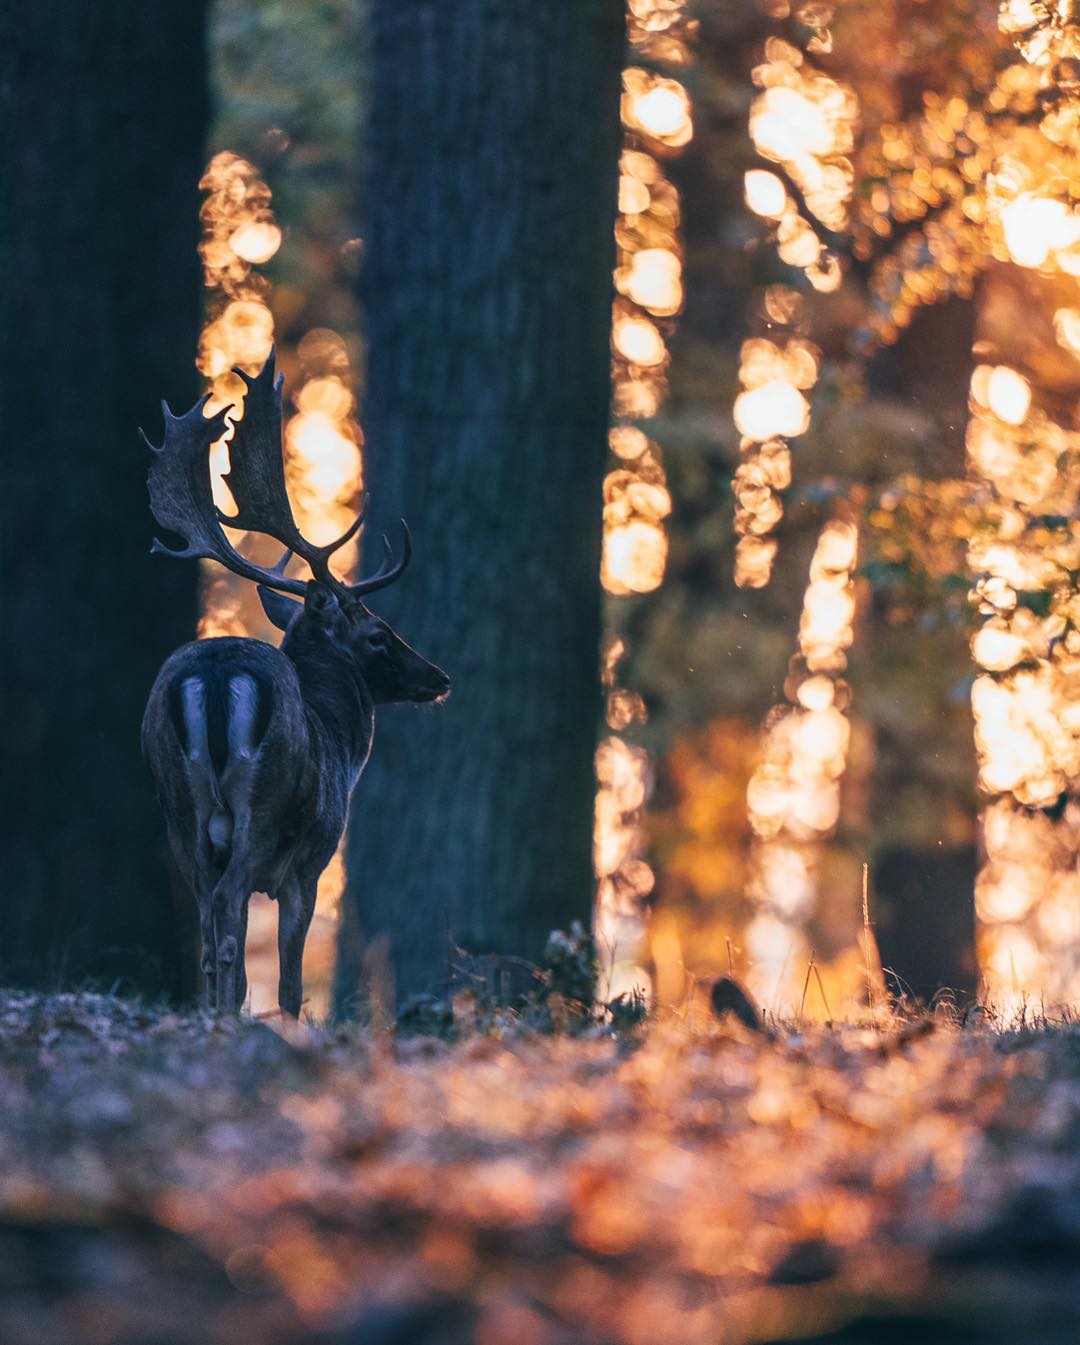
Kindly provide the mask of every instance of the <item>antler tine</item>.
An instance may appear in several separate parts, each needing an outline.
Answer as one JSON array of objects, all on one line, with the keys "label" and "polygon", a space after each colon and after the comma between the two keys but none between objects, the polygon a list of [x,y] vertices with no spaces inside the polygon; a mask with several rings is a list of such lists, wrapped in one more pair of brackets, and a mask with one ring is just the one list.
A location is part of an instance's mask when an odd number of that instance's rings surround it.
[{"label": "antler tine", "polygon": [[184,415],[176,417],[166,403],[162,403],[166,436],[160,449],[141,434],[152,455],[148,478],[151,511],[160,526],[184,539],[184,549],[176,550],[155,537],[151,552],[185,559],[212,558],[241,577],[296,595],[304,595],[307,584],[253,564],[235,550],[224,535],[214,503],[209,463],[209,449],[226,430],[226,408],[207,418],[202,412],[211,394],[206,394]]},{"label": "antler tine", "polygon": [[316,546],[302,536],[295,522],[287,494],[281,443],[282,397],[282,375],[275,375],[275,351],[273,347],[259,373],[253,377],[237,366],[234,370],[247,387],[243,418],[237,423],[229,446],[231,468],[225,479],[236,501],[237,513],[231,517],[217,513],[223,523],[272,536],[307,563],[317,581],[341,593],[348,587],[329,570],[329,557],[352,538],[363,523],[364,507],[342,535],[326,546]]},{"label": "antler tine", "polygon": [[[412,548],[411,535],[405,519],[401,519],[404,545],[400,561],[348,586],[348,591],[354,595],[362,595],[384,588],[397,580],[407,567],[412,557]],[[384,534],[383,544],[391,560],[394,553],[388,539]]]}]

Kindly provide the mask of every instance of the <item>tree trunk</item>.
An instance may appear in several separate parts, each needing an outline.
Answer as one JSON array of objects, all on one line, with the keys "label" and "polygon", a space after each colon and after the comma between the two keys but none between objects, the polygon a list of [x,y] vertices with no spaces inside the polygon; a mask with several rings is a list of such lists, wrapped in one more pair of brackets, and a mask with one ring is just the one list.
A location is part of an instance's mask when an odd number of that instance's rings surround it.
[{"label": "tree trunk", "polygon": [[939,848],[890,847],[876,856],[873,868],[875,932],[887,989],[896,997],[908,996],[929,1003],[941,992],[952,991],[961,1001],[975,993],[978,979],[974,949],[976,852],[974,845]]},{"label": "tree trunk", "polygon": [[609,337],[623,23],[622,0],[584,0],[569,9],[521,0],[377,0],[373,13],[374,90],[368,146],[368,225],[362,290],[370,354],[364,416],[373,518],[365,548],[369,567],[379,559],[378,535],[406,515],[418,552],[410,573],[374,604],[421,652],[446,668],[454,682],[450,701],[426,715],[404,707],[380,711],[374,758],[356,793],[349,844],[349,937],[344,942],[338,1004],[354,991],[355,948],[386,934],[398,998],[446,988],[450,937],[470,953],[538,956],[549,929],[592,918],[593,755],[598,709],[599,567],[603,476],[609,408]]},{"label": "tree trunk", "polygon": [[147,692],[161,660],[194,631],[197,596],[196,568],[148,556],[152,529],[145,487],[147,456],[135,428],[160,438],[160,396],[185,409],[197,393],[193,364],[200,310],[197,190],[207,112],[202,0],[160,0],[151,6],[108,0],[87,4],[16,0],[0,21],[0,90],[5,126],[1,163],[0,245],[6,346],[0,364],[7,465],[3,495],[4,897],[0,910],[0,977],[25,983],[91,978],[175,993],[187,970],[181,915],[174,902],[162,825],[139,753],[139,723]]}]

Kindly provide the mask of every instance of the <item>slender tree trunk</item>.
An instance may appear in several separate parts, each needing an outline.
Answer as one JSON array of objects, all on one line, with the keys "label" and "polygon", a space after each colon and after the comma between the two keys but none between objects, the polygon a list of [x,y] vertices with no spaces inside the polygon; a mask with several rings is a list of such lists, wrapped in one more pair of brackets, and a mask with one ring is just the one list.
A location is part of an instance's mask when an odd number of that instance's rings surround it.
[{"label": "slender tree trunk", "polygon": [[160,660],[195,629],[196,569],[149,558],[151,524],[145,488],[146,456],[135,427],[160,434],[160,396],[186,408],[197,392],[192,364],[199,322],[198,186],[207,110],[203,0],[159,0],[151,5],[105,0],[84,4],[15,0],[0,19],[0,92],[5,128],[0,158],[0,263],[5,348],[0,363],[6,465],[2,498],[4,822],[3,901],[0,905],[0,978],[23,981],[120,978],[145,990],[179,990],[187,961],[167,863],[163,830],[139,753],[139,724],[145,697]]},{"label": "slender tree trunk", "polygon": [[[448,703],[427,714],[396,707],[380,712],[374,758],[355,796],[349,846],[349,920],[361,944],[386,934],[398,998],[446,988],[450,937],[470,952],[538,956],[548,930],[591,918],[592,761],[596,730],[602,478],[609,407],[609,333],[623,23],[622,0],[581,0],[574,6],[537,5],[533,0],[376,0],[373,10],[374,92],[368,145],[367,230],[363,291],[370,355],[364,415],[374,526],[368,530],[367,564],[378,561],[378,533],[404,514],[413,528],[417,557],[408,575],[374,604],[419,650],[448,669],[455,687]],[[348,939],[343,956],[339,1003],[353,991],[356,941]]]}]

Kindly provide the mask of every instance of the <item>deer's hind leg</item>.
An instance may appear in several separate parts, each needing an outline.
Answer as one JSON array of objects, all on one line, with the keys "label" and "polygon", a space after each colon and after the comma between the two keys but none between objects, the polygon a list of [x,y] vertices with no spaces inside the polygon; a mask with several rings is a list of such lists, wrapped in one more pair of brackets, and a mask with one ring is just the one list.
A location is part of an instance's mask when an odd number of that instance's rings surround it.
[{"label": "deer's hind leg", "polygon": [[205,682],[199,677],[190,677],[181,684],[181,702],[185,733],[184,756],[191,793],[194,833],[190,840],[190,851],[186,838],[170,830],[170,843],[179,864],[187,873],[199,911],[203,1008],[209,1010],[217,1006],[217,964],[216,937],[213,918],[213,891],[224,860],[215,852],[210,833],[212,816],[220,805],[209,745]]},{"label": "deer's hind leg", "polygon": [[304,947],[316,904],[317,878],[303,879],[290,875],[278,890],[279,1007],[283,1013],[298,1019],[302,1003],[302,968]]},{"label": "deer's hind leg", "polygon": [[198,915],[200,943],[201,1002],[205,1011],[215,1010],[217,1002],[216,977],[216,944],[213,917],[213,892],[217,875],[209,845],[196,834],[193,845],[186,833],[182,834],[170,827],[168,831],[170,845],[177,866],[190,888],[195,899]]},{"label": "deer's hind leg", "polygon": [[226,1013],[237,1012],[243,1005],[247,987],[245,956],[248,905],[254,882],[251,869],[244,859],[237,860],[234,856],[214,889],[212,901],[212,919],[214,940],[217,1010]]},{"label": "deer's hind leg", "polygon": [[200,934],[201,945],[200,968],[202,976],[202,1007],[207,1013],[217,1008],[217,969],[216,942],[212,912],[212,893],[204,896],[199,894]]},{"label": "deer's hind leg", "polygon": [[217,1004],[220,1011],[233,1012],[240,1008],[246,995],[245,945],[249,899],[257,880],[259,844],[253,833],[253,791],[259,744],[256,733],[259,691],[253,678],[242,673],[229,680],[227,728],[228,760],[221,776],[221,793],[230,818],[228,862],[213,891],[213,911],[217,980]]}]

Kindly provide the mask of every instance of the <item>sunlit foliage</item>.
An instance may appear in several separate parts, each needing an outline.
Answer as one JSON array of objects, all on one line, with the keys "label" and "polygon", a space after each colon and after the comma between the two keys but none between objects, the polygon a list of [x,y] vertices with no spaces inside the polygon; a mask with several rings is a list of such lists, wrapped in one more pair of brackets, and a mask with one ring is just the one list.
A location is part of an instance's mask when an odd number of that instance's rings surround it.
[{"label": "sunlit foliage", "polygon": [[[799,655],[793,660],[785,686],[787,703],[773,708],[764,729],[760,761],[749,782],[746,795],[751,825],[756,836],[749,890],[755,912],[743,935],[751,961],[750,980],[760,994],[786,992],[786,1003],[803,973],[809,951],[802,929],[817,907],[821,856],[820,841],[835,829],[840,816],[840,784],[846,764],[852,728],[847,715],[851,691],[842,676],[853,637],[855,606],[853,575],[857,558],[858,534],[855,525],[833,520],[821,531],[812,560],[799,628]],[[846,964],[855,970],[858,960],[847,957]]]},{"label": "sunlit foliage", "polygon": [[606,590],[615,595],[650,592],[662,582],[668,549],[663,523],[671,508],[659,449],[633,423],[655,416],[667,393],[668,339],[683,303],[679,194],[664,171],[663,162],[684,147],[692,137],[691,99],[677,75],[691,60],[685,0],[632,0],[628,7],[629,34],[633,59],[663,65],[669,76],[633,63],[624,72],[621,111],[624,133],[618,196],[616,291],[612,330],[615,423],[610,444],[617,463],[605,482],[605,521],[602,581]]},{"label": "sunlit foliage", "polygon": [[[1070,803],[1058,824],[1030,810],[1061,807],[1077,788],[1073,726],[1076,696],[1075,574],[1080,568],[1080,532],[1075,528],[1078,441],[1072,418],[1080,385],[1075,319],[1080,271],[1080,89],[1076,77],[1077,29],[1071,8],[1012,2],[998,9],[980,0],[904,12],[904,42],[896,45],[894,6],[804,5],[793,13],[805,31],[805,49],[770,39],[750,115],[750,136],[769,166],[746,173],[746,203],[771,229],[780,258],[824,290],[809,270],[828,249],[865,301],[850,331],[850,352],[861,359],[897,338],[921,308],[954,295],[976,299],[977,337],[967,439],[971,484],[938,482],[939,504],[959,505],[980,625],[971,646],[981,669],[972,692],[982,788],[1007,798],[986,816],[986,867],[979,884],[982,964],[993,991],[1016,999],[1037,989],[1066,1000],[1080,994],[1074,971],[1076,928],[1053,920],[1053,939],[1032,924],[1034,908],[1015,887],[1021,869],[1001,856],[1024,854],[1044,893],[1075,866]],[[756,588],[768,583],[782,503],[765,465],[809,423],[803,390],[773,337],[767,371],[756,373],[753,356],[763,342],[749,341],[735,414],[746,452],[737,478],[738,582]],[[936,522],[931,504],[925,550],[939,570],[955,530]],[[895,488],[868,521],[889,530],[908,507]],[[768,12],[787,17],[786,0]],[[883,555],[897,543],[883,538]]]},{"label": "sunlit foliage", "polygon": [[[892,7],[804,5],[795,12],[808,37],[806,52],[783,39],[771,39],[753,79],[762,90],[751,107],[750,134],[759,153],[775,167],[746,173],[747,204],[772,227],[780,259],[805,272],[815,289],[834,289],[848,270],[866,290],[868,303],[852,342],[862,354],[896,338],[918,309],[953,294],[971,296],[977,275],[994,262],[1009,261],[1034,270],[1050,265],[1074,275],[1080,266],[1080,220],[1075,211],[1075,109],[1069,101],[1063,54],[1040,65],[1027,65],[997,30],[997,11],[987,0],[961,0],[945,9],[925,7],[904,16],[905,43],[896,48]],[[748,463],[756,467],[756,444],[805,432],[797,382],[779,376],[737,421],[747,440]],[[768,579],[761,538],[774,528],[781,512],[775,491],[765,490],[743,507],[739,530],[751,539],[742,549],[741,581],[758,587]],[[1071,39],[1062,31],[1052,44],[1039,38],[1038,51],[1067,52]],[[913,109],[909,91],[913,80],[923,86]],[[1028,6],[1020,6],[1010,22],[1026,20]]]},{"label": "sunlit foliage", "polygon": [[[652,592],[663,582],[668,551],[665,523],[672,509],[659,445],[634,422],[654,418],[667,396],[668,339],[683,305],[681,213],[679,194],[662,167],[690,141],[693,129],[689,94],[678,76],[690,62],[693,30],[685,0],[629,0],[628,25],[633,63],[624,71],[621,112],[625,140],[620,162],[612,334],[614,423],[608,440],[614,462],[604,482],[604,525],[601,583],[614,598]],[[647,973],[634,962],[634,951],[642,932],[641,906],[655,884],[653,871],[643,857],[644,841],[639,824],[651,777],[648,752],[613,735],[602,742],[597,753],[598,781],[594,849],[598,885],[597,933],[612,994],[648,983]],[[643,698],[618,684],[617,666],[627,647],[622,637],[610,637],[604,663],[608,726],[618,733],[646,721]]]}]

